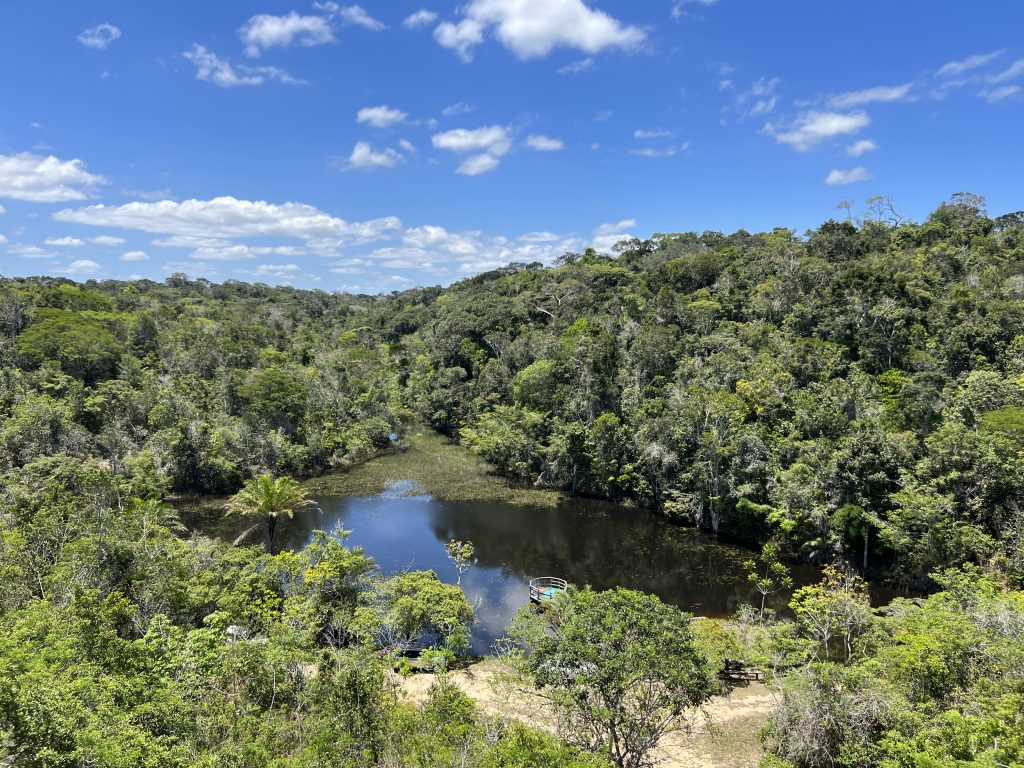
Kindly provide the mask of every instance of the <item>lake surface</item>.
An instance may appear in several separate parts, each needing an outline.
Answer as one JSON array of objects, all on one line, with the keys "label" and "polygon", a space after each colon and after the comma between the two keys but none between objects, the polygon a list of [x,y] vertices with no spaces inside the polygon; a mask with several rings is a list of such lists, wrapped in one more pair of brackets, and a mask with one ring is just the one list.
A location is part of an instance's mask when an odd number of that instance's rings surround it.
[{"label": "lake surface", "polygon": [[[675,526],[651,513],[592,500],[570,499],[553,506],[527,506],[495,502],[437,501],[413,481],[392,480],[381,494],[369,496],[317,496],[319,510],[303,510],[279,529],[279,545],[299,550],[311,541],[313,530],[333,531],[339,528],[351,531],[348,546],[361,546],[376,560],[385,576],[404,569],[434,570],[443,581],[456,582],[457,571],[446,555],[444,544],[453,539],[473,542],[477,563],[462,575],[462,587],[477,611],[471,651],[481,654],[489,652],[494,641],[501,637],[516,611],[528,601],[528,580],[536,576],[551,575],[600,590],[621,586],[655,594],[665,601],[697,615],[716,617],[731,615],[743,602],[759,604],[760,598],[747,581],[742,563],[754,555],[748,550],[718,542],[696,530]],[[796,586],[817,580],[814,569],[794,568]],[[775,602],[781,608],[788,600],[788,595],[777,595]]]}]

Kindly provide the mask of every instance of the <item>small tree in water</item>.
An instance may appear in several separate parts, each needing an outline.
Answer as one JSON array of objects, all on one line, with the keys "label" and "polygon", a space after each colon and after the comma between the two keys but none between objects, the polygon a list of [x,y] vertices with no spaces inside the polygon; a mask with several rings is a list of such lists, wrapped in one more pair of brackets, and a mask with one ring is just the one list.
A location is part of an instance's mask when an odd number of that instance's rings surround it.
[{"label": "small tree in water", "polygon": [[230,498],[225,508],[227,513],[260,520],[234,540],[236,544],[265,521],[267,528],[267,549],[273,555],[275,551],[274,544],[277,525],[281,516],[291,518],[296,510],[315,504],[297,481],[289,477],[273,478],[269,473],[248,480],[240,491]]},{"label": "small tree in water", "polygon": [[468,568],[476,562],[474,558],[475,547],[470,541],[450,540],[445,546],[448,557],[457,569],[457,585],[461,586],[461,576]]},{"label": "small tree in water", "polygon": [[748,560],[743,564],[747,572],[747,578],[761,596],[759,615],[759,620],[762,627],[764,622],[767,596],[783,589],[789,589],[793,583],[787,567],[779,559],[777,546],[767,542],[762,549],[760,560],[763,566],[759,568],[755,560]]}]

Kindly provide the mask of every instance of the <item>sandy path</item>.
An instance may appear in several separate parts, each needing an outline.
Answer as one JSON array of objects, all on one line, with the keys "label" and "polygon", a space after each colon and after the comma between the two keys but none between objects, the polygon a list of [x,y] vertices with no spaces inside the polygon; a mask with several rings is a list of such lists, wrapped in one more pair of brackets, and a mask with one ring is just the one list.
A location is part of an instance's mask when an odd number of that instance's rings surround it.
[{"label": "sandy path", "polygon": [[[736,688],[728,697],[716,697],[705,709],[710,719],[698,718],[692,733],[669,734],[659,746],[659,767],[668,768],[756,768],[762,755],[757,734],[775,705],[774,695],[769,687],[762,683],[753,683],[747,686]],[[554,732],[554,723],[544,700],[532,692],[512,686],[503,680],[499,666],[492,662],[483,662],[465,670],[459,670],[449,675],[450,681],[477,703],[486,714],[517,719],[530,725]],[[423,699],[436,679],[434,674],[417,674],[407,678],[396,678],[400,695],[408,701],[417,702]]]}]

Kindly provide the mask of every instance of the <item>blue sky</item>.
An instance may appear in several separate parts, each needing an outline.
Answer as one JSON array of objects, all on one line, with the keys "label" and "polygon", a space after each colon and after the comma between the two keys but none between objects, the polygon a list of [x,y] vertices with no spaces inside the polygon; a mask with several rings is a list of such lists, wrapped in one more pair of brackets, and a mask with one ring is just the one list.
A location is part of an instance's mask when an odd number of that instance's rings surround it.
[{"label": "blue sky", "polygon": [[862,2],[695,0],[427,0],[420,2],[180,2],[6,0],[0,17],[0,274],[160,279],[177,270],[216,281],[233,279],[358,292],[388,291],[451,281],[511,261],[551,261],[566,250],[607,249],[620,237],[658,232],[812,227],[835,215],[841,200],[853,200],[855,214],[873,194],[891,195],[900,210],[918,221],[956,190],[985,194],[992,214],[1024,209],[1022,130],[1024,123],[1024,2]]}]

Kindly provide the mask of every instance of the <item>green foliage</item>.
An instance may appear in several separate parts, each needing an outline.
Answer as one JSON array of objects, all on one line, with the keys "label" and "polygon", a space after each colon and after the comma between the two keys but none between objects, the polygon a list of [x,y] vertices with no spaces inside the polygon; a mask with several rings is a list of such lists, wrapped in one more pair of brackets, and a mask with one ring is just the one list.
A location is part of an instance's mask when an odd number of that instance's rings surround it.
[{"label": "green foliage", "polygon": [[562,727],[573,742],[609,757],[618,768],[631,768],[644,765],[663,734],[684,726],[686,713],[702,705],[716,690],[707,660],[694,646],[689,617],[652,596],[623,589],[595,593],[589,589],[563,594],[546,608],[550,631],[524,637],[533,647],[526,664],[538,687],[547,687]]}]

